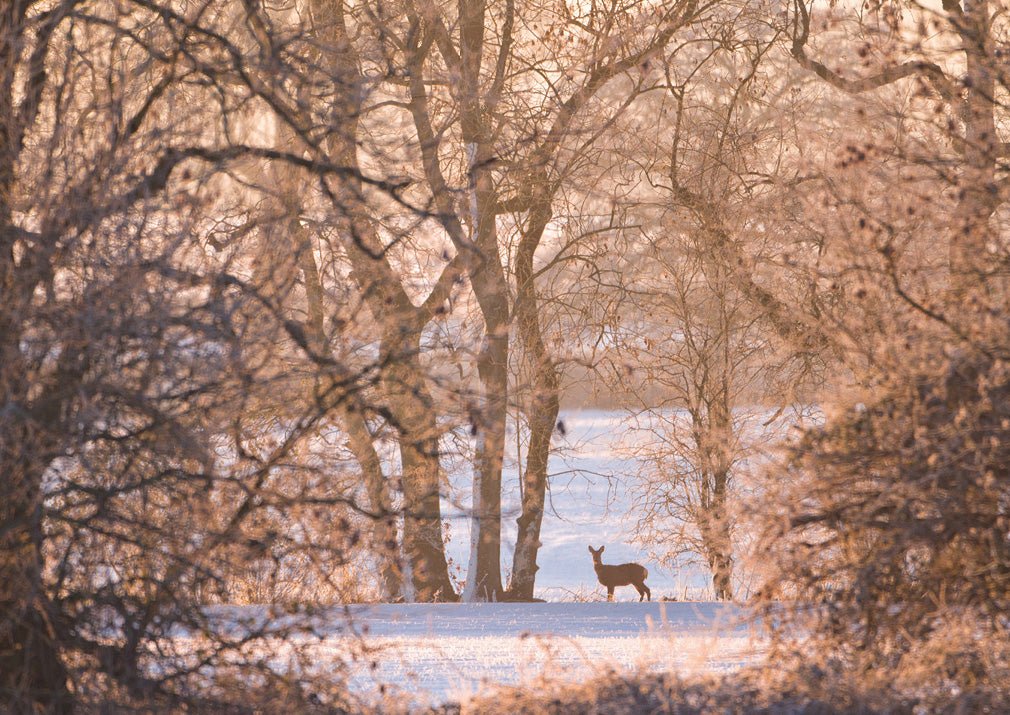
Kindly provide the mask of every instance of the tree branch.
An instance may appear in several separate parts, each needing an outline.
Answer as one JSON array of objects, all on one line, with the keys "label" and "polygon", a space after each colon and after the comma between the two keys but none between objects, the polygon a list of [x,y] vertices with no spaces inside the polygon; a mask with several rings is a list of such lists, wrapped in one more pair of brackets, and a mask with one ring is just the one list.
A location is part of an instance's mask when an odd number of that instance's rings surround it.
[{"label": "tree branch", "polygon": [[[530,164],[533,168],[533,173],[539,173],[546,179],[546,169],[555,155],[576,116],[606,83],[621,74],[647,61],[661,51],[671,40],[675,32],[685,26],[694,16],[697,5],[696,0],[684,2],[679,12],[659,34],[641,50],[621,59],[595,68],[584,85],[563,103],[543,142],[532,152]],[[528,181],[522,193],[499,203],[497,213],[528,211],[538,199],[537,193],[543,186],[536,181]]]},{"label": "tree branch", "polygon": [[189,159],[198,159],[208,163],[220,163],[245,158],[255,158],[282,161],[306,170],[319,177],[332,176],[350,177],[380,189],[396,199],[409,182],[393,182],[372,178],[353,168],[315,159],[309,159],[293,153],[262,147],[237,144],[223,148],[211,149],[203,147],[171,148],[165,151],[150,172],[137,181],[133,188],[126,192],[117,203],[129,206],[138,201],[155,195],[164,189],[172,173],[178,165]]},{"label": "tree branch", "polygon": [[444,266],[442,271],[429,294],[419,308],[422,324],[426,324],[438,314],[446,300],[450,299],[453,288],[466,271],[466,260],[462,253],[458,253]]},{"label": "tree branch", "polygon": [[834,87],[850,94],[858,94],[871,91],[909,77],[917,77],[925,79],[936,92],[945,100],[952,101],[958,96],[952,82],[937,64],[920,60],[912,61],[886,68],[872,76],[858,79],[846,79],[823,64],[808,57],[805,48],[809,36],[810,14],[803,0],[794,0],[796,15],[794,22],[794,35],[791,50],[791,54],[800,66],[814,73]]},{"label": "tree branch", "polygon": [[433,129],[429,114],[426,91],[423,81],[423,62],[429,51],[433,38],[429,35],[421,41],[414,40],[414,45],[409,53],[408,66],[411,90],[410,111],[417,131],[425,176],[434,200],[438,218],[455,246],[458,252],[474,252],[476,248],[467,236],[459,219],[455,212],[453,199],[439,164],[438,149],[440,142]]}]

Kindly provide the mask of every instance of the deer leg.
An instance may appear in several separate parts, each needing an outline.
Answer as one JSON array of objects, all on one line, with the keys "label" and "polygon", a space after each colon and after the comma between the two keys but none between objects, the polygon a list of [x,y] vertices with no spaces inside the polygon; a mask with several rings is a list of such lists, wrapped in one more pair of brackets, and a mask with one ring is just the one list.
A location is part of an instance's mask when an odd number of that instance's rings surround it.
[{"label": "deer leg", "polygon": [[640,602],[644,600],[645,594],[644,585],[636,583],[633,585],[640,596]]},{"label": "deer leg", "polygon": [[607,598],[608,602],[609,602],[614,600],[614,587],[612,586],[608,586],[607,589],[608,593]]},{"label": "deer leg", "polygon": [[651,591],[648,587],[643,580],[642,587],[648,600],[651,601]]}]

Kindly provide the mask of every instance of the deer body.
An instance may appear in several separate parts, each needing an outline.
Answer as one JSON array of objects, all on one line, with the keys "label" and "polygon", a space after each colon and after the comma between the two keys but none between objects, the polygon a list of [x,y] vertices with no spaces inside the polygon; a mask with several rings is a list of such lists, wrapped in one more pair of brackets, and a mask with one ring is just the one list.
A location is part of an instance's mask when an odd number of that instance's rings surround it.
[{"label": "deer body", "polygon": [[645,579],[649,576],[646,568],[636,563],[628,563],[617,565],[602,564],[602,556],[605,546],[601,546],[598,550],[589,545],[589,550],[592,555],[595,572],[600,583],[607,588],[608,602],[613,600],[614,591],[617,586],[633,585],[640,595],[640,602],[646,598],[651,601],[651,591],[645,584]]}]

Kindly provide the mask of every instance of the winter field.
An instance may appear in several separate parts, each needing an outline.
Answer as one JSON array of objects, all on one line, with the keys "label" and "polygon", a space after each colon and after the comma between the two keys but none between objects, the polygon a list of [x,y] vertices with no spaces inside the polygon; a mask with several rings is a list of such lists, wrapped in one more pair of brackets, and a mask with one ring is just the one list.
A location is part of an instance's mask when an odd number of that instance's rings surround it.
[{"label": "winter field", "polygon": [[[366,649],[348,664],[352,689],[363,697],[402,697],[419,706],[464,699],[488,684],[519,685],[542,677],[578,680],[613,669],[671,671],[683,674],[729,671],[760,659],[762,650],[741,608],[703,601],[710,595],[708,573],[697,565],[678,568],[657,563],[647,547],[634,543],[634,487],[639,467],[631,452],[649,434],[629,429],[628,413],[604,411],[568,412],[561,414],[564,430],[556,434],[547,511],[543,523],[536,596],[548,602],[527,604],[402,604],[347,607],[325,620],[318,663],[333,662],[347,657],[349,637]],[[450,530],[449,554],[455,578],[465,578],[469,543],[469,470],[449,461],[452,491],[443,506]],[[653,603],[639,603],[633,587],[617,588],[616,603],[605,603],[605,590],[597,583],[587,545],[606,545],[604,563],[639,562],[648,567]],[[515,461],[506,465],[503,510],[503,578],[508,579],[519,497]]]},{"label": "winter field", "polygon": [[382,684],[396,695],[405,695],[419,704],[465,699],[487,683],[517,685],[545,677],[579,680],[610,670],[648,669],[688,673],[732,670],[757,659],[761,655],[739,610],[711,603],[654,603],[594,603],[387,605],[362,609],[354,614],[355,621],[369,630],[372,646],[383,649],[376,668],[360,667],[353,670],[352,687],[361,694],[375,693]]},{"label": "winter field", "polygon": [[652,603],[585,603],[386,605],[355,609],[351,617],[357,628],[367,629],[369,646],[377,650],[374,657],[352,666],[352,688],[360,694],[372,698],[383,685],[391,695],[405,696],[416,704],[435,703],[465,699],[486,684],[519,685],[544,677],[580,680],[610,670],[644,669],[685,673],[730,671],[761,656],[739,609],[708,603]]},{"label": "winter field", "polygon": [[[613,671],[661,671],[688,674],[729,672],[763,657],[761,643],[741,608],[724,604],[697,602],[589,603],[389,604],[334,607],[308,617],[272,615],[263,607],[219,607],[211,610],[213,622],[235,635],[244,629],[308,623],[311,643],[308,647],[310,666],[328,670],[345,667],[352,693],[366,701],[407,703],[415,707],[464,701],[488,685],[533,685],[541,678],[576,681]],[[272,654],[276,668],[292,667],[286,642]]]}]

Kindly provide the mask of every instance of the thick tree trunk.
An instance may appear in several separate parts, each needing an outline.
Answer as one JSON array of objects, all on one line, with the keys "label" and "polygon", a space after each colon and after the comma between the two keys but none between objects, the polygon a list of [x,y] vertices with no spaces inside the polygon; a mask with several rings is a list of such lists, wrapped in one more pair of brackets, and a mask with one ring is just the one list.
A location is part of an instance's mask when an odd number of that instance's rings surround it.
[{"label": "thick tree trunk", "polygon": [[470,222],[479,256],[469,278],[484,320],[485,339],[477,362],[482,394],[477,427],[478,444],[475,457],[471,551],[464,599],[486,601],[499,600],[503,593],[501,578],[501,485],[508,400],[509,306],[508,285],[499,253],[497,234],[497,190],[491,166],[496,157],[483,106],[480,80],[485,26],[485,0],[464,0],[460,5],[460,127],[467,154],[470,196]]},{"label": "thick tree trunk", "polygon": [[42,493],[41,488],[45,466],[35,461],[49,450],[31,438],[28,430],[9,423],[20,418],[9,413],[3,420],[0,449],[0,700],[13,712],[37,712],[56,713],[71,712],[71,699],[67,684],[67,673],[61,659],[55,625],[43,581]]},{"label": "thick tree trunk", "polygon": [[403,534],[404,552],[409,561],[414,598],[421,602],[458,600],[448,575],[448,568],[444,553],[440,517],[440,482],[441,470],[431,456],[433,450],[437,448],[435,441],[402,440],[400,453],[403,465],[404,485],[404,525]]},{"label": "thick tree trunk", "polygon": [[534,391],[529,416],[530,441],[524,473],[520,515],[517,520],[517,537],[513,560],[512,578],[509,594],[512,599],[527,600],[533,599],[536,575],[539,568],[537,561],[546,494],[548,466],[552,435],[559,411],[559,401],[556,373],[552,364],[541,364],[534,382]]},{"label": "thick tree trunk", "polygon": [[[372,524],[372,548],[380,570],[380,585],[385,601],[392,602],[402,597],[401,569],[398,562],[398,541],[396,518],[392,510],[389,489],[373,439],[362,411],[358,407],[356,397],[352,395],[340,402],[338,408],[339,418],[348,437],[348,446],[360,467],[370,510],[374,514]],[[293,235],[297,237],[299,262],[305,286],[310,344],[322,355],[330,355],[324,327],[323,291],[309,237],[297,220],[292,220],[288,226]]]},{"label": "thick tree trunk", "polygon": [[718,600],[733,600],[732,579],[733,567],[732,544],[727,511],[728,472],[724,471],[714,475],[711,499],[708,509],[709,514],[706,520],[706,526],[701,530],[709,564],[712,575],[714,596]]},{"label": "thick tree trunk", "polygon": [[456,601],[457,597],[449,578],[441,527],[441,492],[442,472],[439,458],[438,429],[431,397],[422,368],[417,364],[420,334],[416,334],[411,338],[398,331],[396,336],[387,337],[387,341],[395,341],[397,349],[392,355],[383,350],[383,388],[398,429],[401,460],[404,503],[403,549],[409,564],[413,598],[419,601]]},{"label": "thick tree trunk", "polygon": [[478,359],[478,370],[482,388],[482,403],[476,416],[477,446],[475,457],[471,534],[471,551],[464,599],[470,601],[497,601],[503,594],[500,563],[501,555],[501,494],[502,470],[507,412],[508,308],[506,300],[497,299],[486,302],[483,312],[486,325],[485,345]]},{"label": "thick tree trunk", "polygon": [[951,276],[951,302],[962,307],[971,293],[987,285],[984,276],[990,262],[988,248],[992,235],[989,223],[998,199],[995,179],[997,138],[994,117],[995,78],[992,64],[994,60],[990,35],[990,15],[989,0],[964,0],[964,11],[954,22],[960,35],[966,63],[965,85],[967,92],[961,114],[965,125],[963,166],[959,177],[960,193],[949,249],[949,261]]},{"label": "thick tree trunk", "polygon": [[489,166],[492,158],[485,148],[475,150],[472,158],[473,186],[477,243],[481,253],[479,268],[471,274],[471,283],[484,320],[485,336],[477,364],[481,387],[481,401],[476,414],[477,444],[475,458],[471,536],[471,551],[464,598],[469,601],[498,601],[503,595],[501,576],[501,495],[508,399],[508,372],[510,313],[508,285],[498,252],[495,209],[497,201]]},{"label": "thick tree trunk", "polygon": [[530,438],[525,468],[522,478],[521,514],[517,520],[517,536],[509,595],[516,600],[533,599],[536,574],[539,569],[537,561],[545,502],[551,441],[560,409],[559,380],[556,367],[543,342],[540,307],[533,269],[533,259],[544,230],[551,216],[549,192],[544,190],[546,200],[539,202],[532,211],[516,255],[516,276],[518,291],[515,307],[515,320],[524,345],[531,372],[531,395],[527,409]]}]

